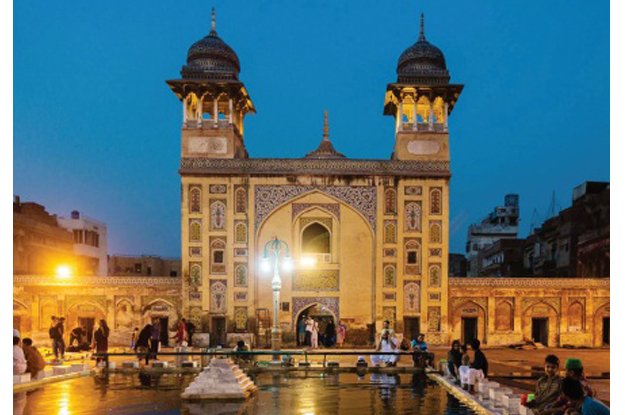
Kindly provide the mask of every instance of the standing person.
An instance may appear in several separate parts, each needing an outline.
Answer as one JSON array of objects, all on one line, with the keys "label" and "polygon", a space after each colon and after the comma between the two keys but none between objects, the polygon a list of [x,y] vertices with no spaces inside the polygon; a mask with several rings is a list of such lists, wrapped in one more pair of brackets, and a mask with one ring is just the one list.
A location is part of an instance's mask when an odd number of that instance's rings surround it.
[{"label": "standing person", "polygon": [[191,347],[192,347],[193,344],[192,341],[193,334],[195,333],[195,325],[190,321],[189,320],[186,324],[187,331],[188,337],[188,346]]},{"label": "standing person", "polygon": [[40,352],[32,344],[32,339],[28,338],[24,338],[22,342],[24,355],[27,363],[27,367],[26,372],[31,374],[31,380],[35,379],[38,373],[44,369],[46,364]]},{"label": "standing person", "polygon": [[19,330],[13,329],[13,375],[20,375],[24,373],[27,369],[27,362],[24,353],[23,349],[19,346],[20,340],[20,335]]},{"label": "standing person", "polygon": [[539,378],[536,384],[535,400],[526,403],[525,406],[532,408],[535,413],[541,413],[546,407],[556,403],[561,393],[562,380],[559,375],[559,358],[554,355],[550,354],[545,357],[544,368],[544,375]]},{"label": "standing person", "polygon": [[313,325],[311,335],[311,348],[314,349],[318,349],[319,326],[317,321],[313,319]]},{"label": "standing person", "polygon": [[334,345],[336,341],[336,329],[333,320],[330,320],[326,326],[324,336],[325,334],[325,344],[323,344],[327,347],[330,347]]},{"label": "standing person", "polygon": [[133,350],[135,349],[135,344],[137,340],[139,334],[139,330],[138,327],[135,327],[133,331],[131,336],[130,349]]},{"label": "standing person", "polygon": [[[109,328],[105,320],[101,319],[98,324],[98,329],[94,333],[94,346],[96,353],[108,353],[108,339],[110,332]],[[101,361],[104,362],[105,358],[101,357],[97,357],[96,362],[97,366]]]},{"label": "standing person", "polygon": [[610,415],[610,409],[600,401],[592,397],[585,395],[583,387],[579,381],[569,377],[562,380],[561,386],[562,394],[579,408],[580,406],[582,415]]},{"label": "standing person", "polygon": [[342,348],[345,341],[347,328],[346,327],[340,319],[339,322],[337,329],[337,347]]},{"label": "standing person", "polygon": [[56,316],[52,316],[51,321],[51,325],[49,329],[49,336],[52,341],[52,347],[56,362],[59,362],[62,354],[64,354],[64,348],[62,345],[62,336],[59,330],[59,320]]},{"label": "standing person", "polygon": [[398,359],[397,350],[397,341],[395,338],[391,337],[389,331],[384,331],[376,349],[377,352],[388,352],[391,354],[385,355],[371,355],[371,361],[374,366],[379,367],[381,363],[385,363],[387,367],[395,366]]},{"label": "standing person", "polygon": [[[152,338],[153,328],[152,324],[147,323],[141,331],[138,336],[134,348],[135,352],[140,353],[145,355],[146,366],[149,362],[150,354],[149,352],[151,348],[149,343],[154,341],[150,339]],[[143,357],[142,356],[138,356],[139,360]]]},{"label": "standing person", "polygon": [[61,316],[58,320],[57,325],[57,329],[59,334],[58,343],[59,341],[61,359],[64,359],[64,357],[66,346],[64,340],[65,327],[64,326],[65,318]]},{"label": "standing person", "polygon": [[454,340],[448,353],[447,359],[447,363],[450,374],[456,381],[459,381],[459,368],[462,364],[462,353],[460,347],[460,340]]},{"label": "standing person", "polygon": [[305,337],[305,346],[311,347],[312,345],[312,335],[314,323],[314,321],[309,315],[307,318],[306,316],[305,327],[305,332],[306,330]]},{"label": "standing person", "polygon": [[297,342],[298,346],[302,346],[305,345],[306,331],[306,317],[304,314],[300,319],[297,326]]},{"label": "standing person", "polygon": [[184,318],[180,319],[179,319],[175,336],[173,338],[175,339],[177,348],[178,347],[186,347],[188,343],[187,344],[188,337],[186,325],[186,321]]},{"label": "standing person", "polygon": [[[158,361],[157,354],[159,349],[159,345],[161,333],[161,329],[160,320],[157,318],[155,318],[152,323],[151,331],[150,352],[151,358]],[[163,329],[167,330],[167,326]],[[146,361],[147,364],[147,358]]]}]

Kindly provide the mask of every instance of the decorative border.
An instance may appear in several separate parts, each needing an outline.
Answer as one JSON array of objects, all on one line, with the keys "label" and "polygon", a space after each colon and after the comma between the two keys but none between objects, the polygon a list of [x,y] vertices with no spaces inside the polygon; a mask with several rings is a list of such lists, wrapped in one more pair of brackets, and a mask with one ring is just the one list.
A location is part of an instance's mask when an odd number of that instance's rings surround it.
[{"label": "decorative border", "polygon": [[338,186],[332,187],[310,186],[282,185],[256,185],[254,194],[255,214],[255,232],[257,232],[260,226],[267,217],[277,208],[287,202],[305,193],[313,191],[318,191],[337,198],[357,210],[366,218],[374,232],[376,228],[376,213],[377,209],[376,188],[373,186]]},{"label": "decorative border", "polygon": [[22,275],[13,277],[13,282],[15,286],[87,286],[91,287],[104,286],[182,286],[182,278],[178,277],[150,276],[152,277],[120,277],[110,276],[106,277],[76,276],[72,277],[71,280],[60,281],[51,276],[37,275]]},{"label": "decorative border", "polygon": [[337,203],[327,203],[323,204],[309,203],[292,203],[292,219],[294,220],[299,213],[310,208],[317,207],[325,210],[333,214],[340,222],[340,205]]},{"label": "decorative border", "polygon": [[547,278],[525,277],[509,278],[479,278],[453,277],[448,279],[449,286],[466,287],[474,286],[485,287],[503,287],[507,288],[516,287],[534,287],[571,288],[610,288],[610,278],[563,278],[559,277]]},{"label": "decorative border", "polygon": [[376,175],[414,177],[450,177],[449,162],[440,160],[432,161],[402,160],[328,159],[225,159],[200,158],[181,158],[179,174],[198,174],[231,175],[260,175],[265,176],[300,175],[311,174],[319,176],[351,175],[360,176],[371,176]]}]

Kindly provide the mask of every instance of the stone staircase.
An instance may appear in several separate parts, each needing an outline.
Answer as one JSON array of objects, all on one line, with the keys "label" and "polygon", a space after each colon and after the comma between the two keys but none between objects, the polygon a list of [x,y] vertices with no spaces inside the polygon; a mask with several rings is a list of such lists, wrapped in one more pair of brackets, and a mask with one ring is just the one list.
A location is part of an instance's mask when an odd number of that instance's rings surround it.
[{"label": "stone staircase", "polygon": [[245,400],[252,394],[256,392],[257,388],[251,379],[235,364],[229,359],[225,359],[213,358],[210,363],[191,383],[180,396],[185,400]]}]

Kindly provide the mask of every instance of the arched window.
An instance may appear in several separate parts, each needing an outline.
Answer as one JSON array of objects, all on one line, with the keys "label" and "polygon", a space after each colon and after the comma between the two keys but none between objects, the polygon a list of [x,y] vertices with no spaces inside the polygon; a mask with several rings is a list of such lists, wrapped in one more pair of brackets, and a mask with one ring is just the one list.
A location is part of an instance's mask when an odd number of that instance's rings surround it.
[{"label": "arched window", "polygon": [[305,228],[302,234],[302,253],[315,254],[330,253],[330,233],[327,228],[320,224],[315,222]]},{"label": "arched window", "polygon": [[430,214],[442,214],[442,192],[440,188],[433,188],[430,192]]},{"label": "arched window", "polygon": [[241,264],[236,266],[235,271],[235,286],[242,287],[247,287],[248,283],[248,277],[247,266],[243,264]]},{"label": "arched window", "polygon": [[388,265],[384,267],[384,271],[383,286],[386,288],[392,288],[396,287],[396,273],[395,266],[393,265]]},{"label": "arched window", "polygon": [[405,273],[409,275],[421,275],[421,246],[419,241],[413,240],[409,240],[405,245],[405,253],[404,257],[405,269]]},{"label": "arched window", "polygon": [[190,188],[189,193],[189,213],[201,213],[201,189],[195,186]]},{"label": "arched window", "polygon": [[421,206],[420,202],[410,202],[405,204],[405,212],[404,216],[405,228],[406,231],[412,231],[421,232]]},{"label": "arched window", "polygon": [[247,227],[245,223],[241,222],[240,222],[236,224],[235,229],[235,243],[246,243],[247,241]]},{"label": "arched window", "polygon": [[440,287],[441,285],[441,277],[440,266],[438,265],[431,265],[429,271],[429,286],[432,287]]},{"label": "arched window", "polygon": [[192,242],[201,242],[201,220],[199,219],[194,219],[189,221],[189,241]]},{"label": "arched window", "polygon": [[394,223],[392,222],[388,222],[385,224],[384,231],[384,243],[396,243],[396,227]]},{"label": "arched window", "polygon": [[247,209],[247,193],[245,188],[243,187],[238,187],[235,193],[235,212],[238,214],[242,214],[246,213]]},{"label": "arched window", "polygon": [[224,203],[220,201],[214,201],[211,205],[211,229],[218,230],[225,229],[226,217],[226,207]]},{"label": "arched window", "polygon": [[225,273],[225,251],[226,243],[221,239],[217,239],[211,242],[211,273]]},{"label": "arched window", "polygon": [[388,215],[396,214],[397,209],[396,196],[396,190],[390,188],[385,190],[385,214],[390,214]]},{"label": "arched window", "polygon": [[435,243],[441,243],[442,241],[442,233],[441,226],[440,222],[436,221],[437,222],[431,222],[430,225],[430,242]]}]

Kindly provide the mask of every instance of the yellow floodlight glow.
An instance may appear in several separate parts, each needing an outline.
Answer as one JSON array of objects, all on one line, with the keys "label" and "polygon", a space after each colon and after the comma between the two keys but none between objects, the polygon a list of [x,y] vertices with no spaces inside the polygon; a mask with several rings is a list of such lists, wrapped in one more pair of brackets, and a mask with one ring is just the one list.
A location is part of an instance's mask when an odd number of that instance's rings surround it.
[{"label": "yellow floodlight glow", "polygon": [[67,279],[71,277],[72,271],[70,267],[66,265],[61,265],[57,267],[56,272],[56,276],[61,279]]},{"label": "yellow floodlight glow", "polygon": [[302,256],[300,260],[300,264],[305,267],[314,267],[317,263],[317,259],[313,256]]}]

